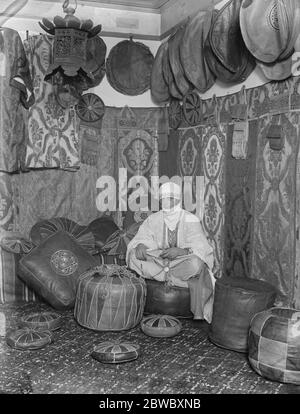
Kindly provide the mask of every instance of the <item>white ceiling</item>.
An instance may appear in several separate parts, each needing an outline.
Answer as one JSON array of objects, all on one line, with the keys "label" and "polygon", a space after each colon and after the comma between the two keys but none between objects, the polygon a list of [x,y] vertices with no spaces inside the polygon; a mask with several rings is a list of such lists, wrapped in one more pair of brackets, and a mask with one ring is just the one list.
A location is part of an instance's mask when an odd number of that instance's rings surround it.
[{"label": "white ceiling", "polygon": [[[105,0],[85,0],[85,2],[98,3],[99,5],[103,4],[107,4],[120,6],[135,7],[154,9],[159,9],[164,5],[169,2],[172,2],[172,0],[109,0],[111,1]],[[80,3],[80,0],[77,1]],[[70,3],[72,2],[71,0]]]}]

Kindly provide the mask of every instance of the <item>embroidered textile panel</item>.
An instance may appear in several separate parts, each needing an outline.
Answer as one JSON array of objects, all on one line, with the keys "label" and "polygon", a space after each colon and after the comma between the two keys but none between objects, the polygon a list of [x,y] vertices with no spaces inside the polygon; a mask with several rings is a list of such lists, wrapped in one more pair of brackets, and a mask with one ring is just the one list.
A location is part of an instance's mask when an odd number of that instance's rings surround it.
[{"label": "embroidered textile panel", "polygon": [[3,173],[0,172],[0,228],[9,231],[14,231],[14,221],[15,211],[13,203],[13,198],[12,181],[11,174]]},{"label": "embroidered textile panel", "polygon": [[[135,108],[123,107],[119,113],[117,123],[118,132],[117,153],[117,164],[118,168],[125,168],[127,171],[127,180],[134,176],[142,176],[146,178],[150,187],[151,183],[151,177],[159,174],[158,162],[159,158],[158,151],[158,134],[162,109],[160,108],[155,109],[151,108]],[[129,226],[135,222],[136,213],[128,206],[127,212],[120,212],[116,223],[121,227]],[[148,195],[148,208],[151,208],[150,204],[151,200],[149,190]],[[128,196],[132,193],[135,188],[132,189],[128,188]],[[140,202],[137,199],[137,204]]]},{"label": "embroidered textile panel", "polygon": [[176,130],[170,129],[168,141],[168,147],[167,151],[163,151],[159,152],[159,175],[162,176],[164,175],[170,178],[179,174],[178,163],[176,162],[178,159],[179,132],[180,131]]},{"label": "embroidered textile panel", "polygon": [[20,102],[27,107],[33,102],[33,96],[29,97],[27,94],[27,90],[32,94],[32,83],[30,75],[29,68],[24,49],[21,39],[17,31],[7,28],[1,28],[0,35],[0,141],[0,171],[7,172],[12,172],[17,171],[20,167],[20,148],[25,138],[24,133],[24,124]]},{"label": "embroidered textile panel", "polygon": [[298,151],[296,171],[296,253],[295,276],[295,284],[294,301],[292,305],[295,309],[300,309],[300,159],[299,142],[298,144]]},{"label": "embroidered textile panel", "polygon": [[[179,170],[179,174],[182,178],[185,177],[193,177],[192,182],[192,200],[189,201],[195,205],[196,201],[196,198],[200,197],[200,194],[197,194],[197,190],[201,190],[196,188],[196,177],[199,177],[203,175],[202,170],[202,149],[201,147],[202,127],[195,128],[190,128],[179,131],[178,166]],[[192,209],[187,206],[182,206],[190,211]],[[197,213],[194,209],[193,213]]]},{"label": "embroidered textile panel", "polygon": [[227,131],[226,174],[226,194],[225,217],[224,265],[224,275],[234,277],[251,277],[251,254],[253,246],[253,216],[255,204],[254,195],[255,191],[256,163],[257,138],[258,130],[258,121],[249,121],[248,151],[246,159],[236,159],[232,157],[231,152],[233,138],[234,124],[230,124]]},{"label": "embroidered textile panel", "polygon": [[222,274],[223,264],[224,240],[224,226],[225,204],[225,159],[226,143],[225,139],[226,129],[224,126],[219,127],[215,126],[208,126],[203,129],[202,154],[202,161],[203,167],[205,188],[204,197],[204,208],[203,227],[207,237],[214,249],[215,258],[214,271],[215,276],[219,278]]},{"label": "embroidered textile panel", "polygon": [[[252,268],[252,277],[264,280],[277,287],[281,294],[281,300],[284,305],[291,305],[294,296],[295,274],[295,241],[296,169],[296,160],[298,148],[299,132],[299,113],[294,113],[275,115],[267,115],[259,120],[258,129],[258,144],[256,168],[257,172],[256,181],[254,219],[254,234]],[[279,124],[283,125],[284,141],[284,148],[280,151],[271,151],[266,135],[271,124]]]},{"label": "embroidered textile panel", "polygon": [[35,100],[35,104],[29,109],[28,130],[28,139],[26,155],[26,168],[59,168],[69,170],[79,169],[80,164],[78,132],[79,127],[75,110],[71,109],[65,109],[59,105],[55,96],[53,84],[44,81],[44,77],[47,71],[49,65],[52,60],[52,47],[53,39],[45,35],[32,36],[24,42],[25,51],[30,64],[30,70],[33,81]]}]

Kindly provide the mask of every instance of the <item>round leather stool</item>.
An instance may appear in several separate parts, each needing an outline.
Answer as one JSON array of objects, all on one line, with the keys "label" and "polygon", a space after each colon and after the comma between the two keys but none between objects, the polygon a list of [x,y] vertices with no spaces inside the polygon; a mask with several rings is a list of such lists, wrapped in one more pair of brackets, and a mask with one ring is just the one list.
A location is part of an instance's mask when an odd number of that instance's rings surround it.
[{"label": "round leather stool", "polygon": [[257,313],[273,306],[276,295],[276,289],[268,283],[258,280],[246,278],[234,278],[224,277],[216,281],[212,321],[209,334],[209,339],[215,344],[221,347],[240,352],[247,352],[248,348],[248,335],[251,319]]},{"label": "round leather stool", "polygon": [[156,314],[169,315],[181,318],[193,318],[193,314],[190,310],[190,293],[188,288],[173,286],[169,286],[162,282],[157,281],[153,280],[145,279],[147,288],[146,302],[144,312],[146,314]]},{"label": "round leather stool", "polygon": [[249,361],[251,366],[257,373],[266,378],[280,382],[289,383],[300,385],[300,310],[277,307],[261,312],[255,315],[251,322],[249,334]]}]

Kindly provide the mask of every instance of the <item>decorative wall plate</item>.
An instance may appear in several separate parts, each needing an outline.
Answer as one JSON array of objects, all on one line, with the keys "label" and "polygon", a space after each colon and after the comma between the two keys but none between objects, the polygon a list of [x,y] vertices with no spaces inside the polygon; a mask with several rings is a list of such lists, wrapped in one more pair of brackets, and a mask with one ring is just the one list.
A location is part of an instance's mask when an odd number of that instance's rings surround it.
[{"label": "decorative wall plate", "polygon": [[87,93],[82,96],[78,103],[76,107],[76,112],[80,119],[87,122],[95,122],[99,120],[103,117],[105,112],[105,108],[104,104],[102,100],[98,95],[91,93]]},{"label": "decorative wall plate", "polygon": [[186,121],[192,126],[198,125],[201,121],[202,113],[202,104],[201,99],[198,93],[194,91],[185,96],[183,100],[183,110]]}]

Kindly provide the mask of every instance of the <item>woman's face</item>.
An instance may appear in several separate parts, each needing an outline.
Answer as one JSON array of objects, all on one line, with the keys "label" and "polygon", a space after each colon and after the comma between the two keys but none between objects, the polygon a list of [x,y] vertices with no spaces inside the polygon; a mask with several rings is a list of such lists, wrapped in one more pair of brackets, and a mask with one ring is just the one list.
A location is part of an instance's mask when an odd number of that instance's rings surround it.
[{"label": "woman's face", "polygon": [[160,200],[161,208],[164,210],[168,210],[172,209],[177,205],[180,203],[180,199],[179,199],[172,197],[168,197]]}]

